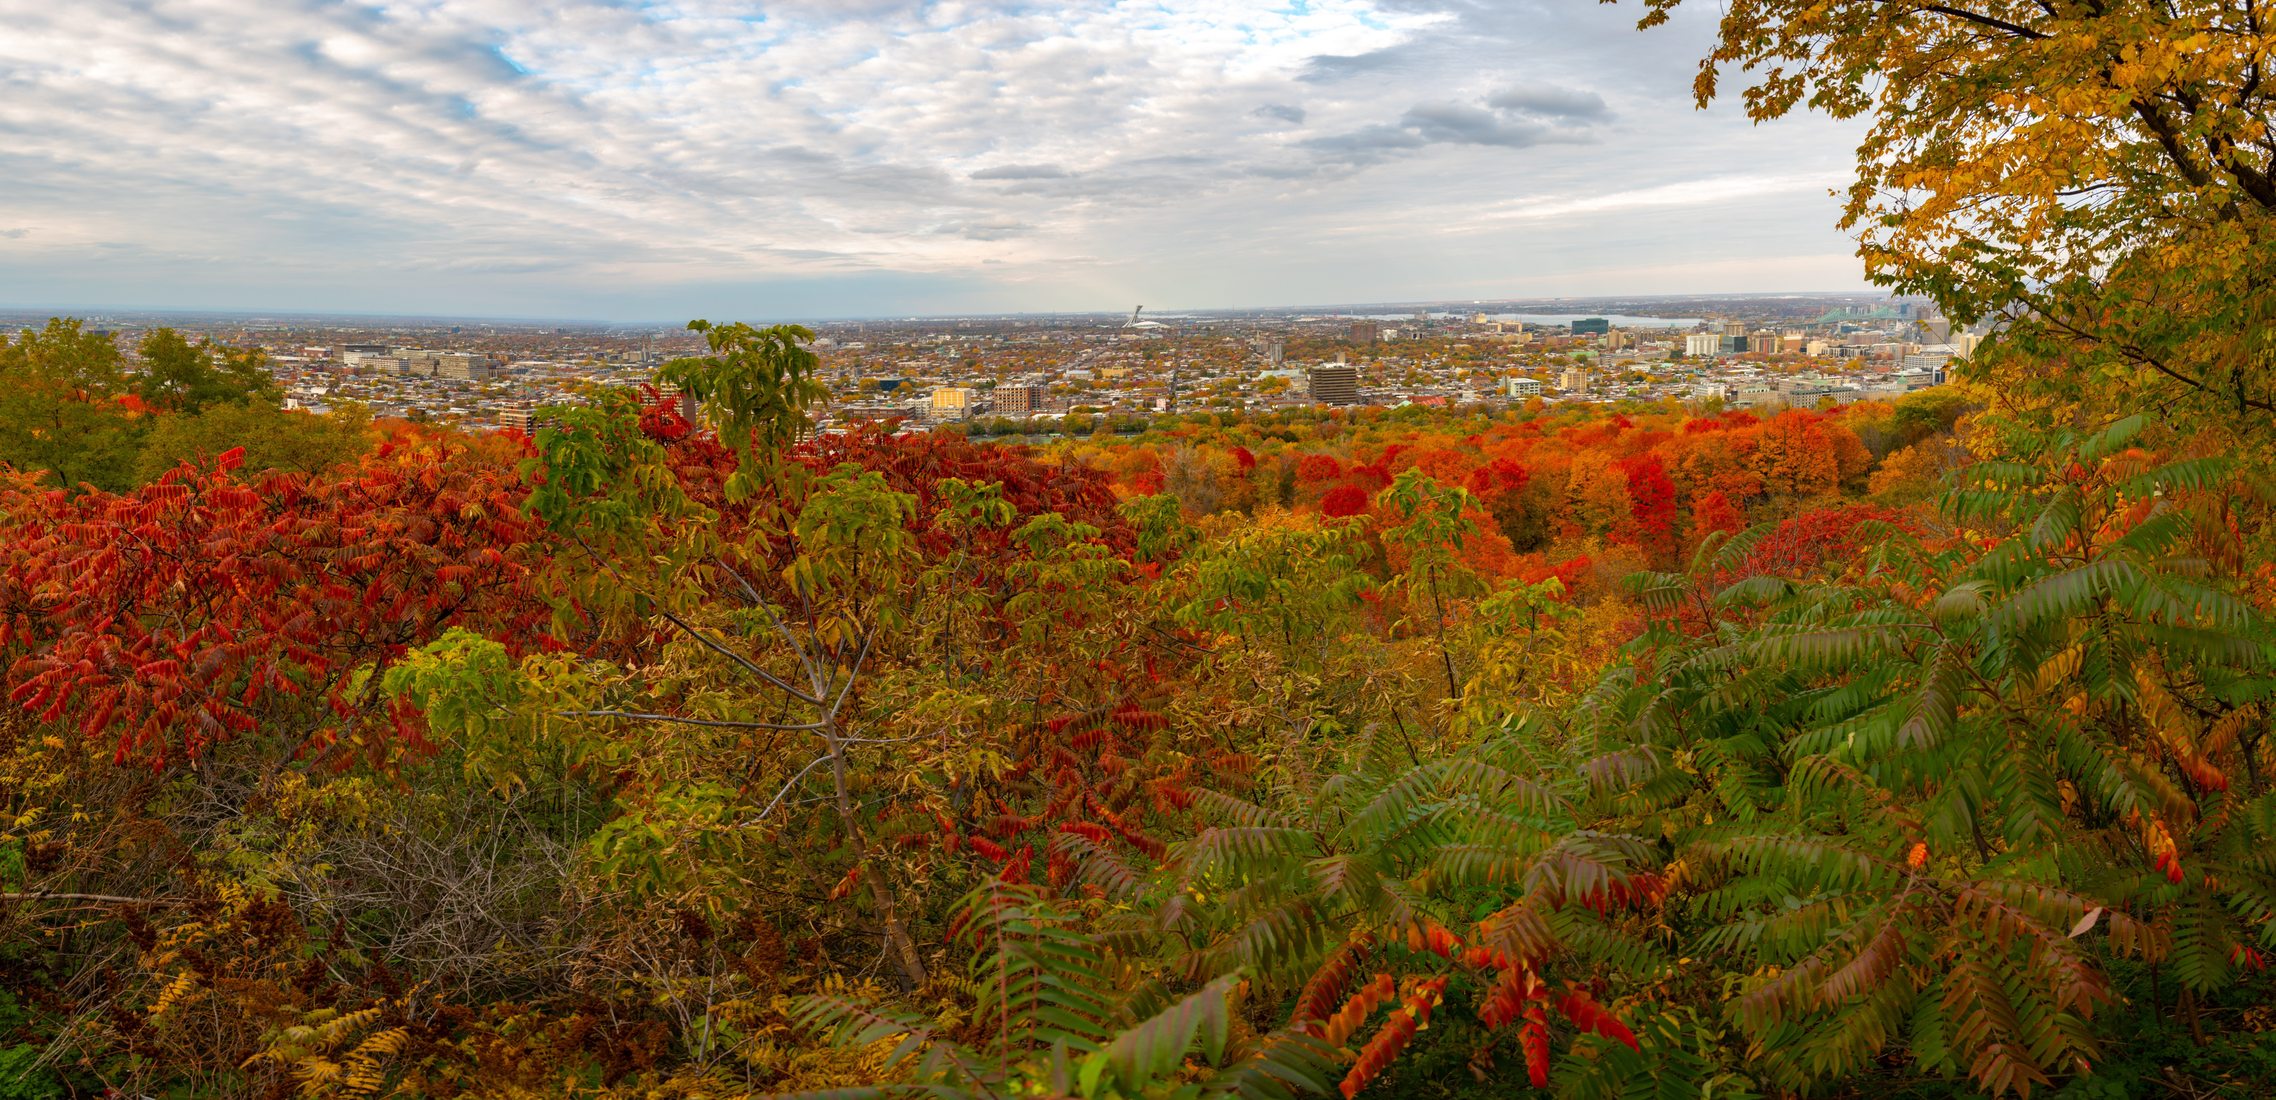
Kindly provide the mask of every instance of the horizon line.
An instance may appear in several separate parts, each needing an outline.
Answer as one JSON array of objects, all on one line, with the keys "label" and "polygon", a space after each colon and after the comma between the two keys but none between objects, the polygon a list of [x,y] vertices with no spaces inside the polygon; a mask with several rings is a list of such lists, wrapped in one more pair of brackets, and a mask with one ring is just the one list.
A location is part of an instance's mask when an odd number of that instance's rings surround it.
[{"label": "horizon line", "polygon": [[[1718,293],[1608,294],[1548,297],[1452,298],[1246,306],[1149,306],[1156,316],[1315,313],[1345,313],[1363,310],[1381,311],[1468,307],[1626,302],[1639,304],[1696,300],[1737,300],[1795,298],[1877,298],[1888,300],[1919,296],[1876,290],[1790,290]],[[560,315],[465,314],[304,309],[278,311],[111,305],[30,305],[0,304],[0,314],[21,315],[45,314],[51,319],[107,314],[249,319],[406,321],[535,325],[539,324],[599,327],[655,327],[684,328],[688,322],[656,319],[609,319]],[[949,313],[895,313],[785,316],[747,321],[751,323],[827,324],[995,319],[1108,317],[1125,315],[1121,308],[1090,310],[1026,310]]]}]

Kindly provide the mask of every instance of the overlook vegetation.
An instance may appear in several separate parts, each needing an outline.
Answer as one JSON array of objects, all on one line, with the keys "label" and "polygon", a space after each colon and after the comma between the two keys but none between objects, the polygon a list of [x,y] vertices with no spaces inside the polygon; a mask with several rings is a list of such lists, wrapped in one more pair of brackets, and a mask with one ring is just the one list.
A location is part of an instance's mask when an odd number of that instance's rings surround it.
[{"label": "overlook vegetation", "polygon": [[670,366],[716,431],[629,392],[604,393],[531,439],[381,424],[364,454],[314,472],[248,471],[235,451],[115,493],[17,473],[1,495],[0,640],[9,650],[0,918],[8,924],[1,1064],[10,1095],[745,1095],[823,1089],[938,1095],[1489,1095],[1516,1082],[1570,1096],[1994,1093],[2240,1087],[2266,1071],[2269,853],[2266,500],[2248,463],[2143,417],[2043,432],[1958,388],[1831,412],[1384,414],[1186,426],[1133,441],[1019,449],[930,434],[792,437],[811,364],[795,330],[713,327],[714,354]]},{"label": "overlook vegetation", "polygon": [[1214,416],[1024,448],[941,434],[806,434],[817,389],[802,329],[698,324],[709,350],[660,372],[703,406],[696,424],[650,393],[600,392],[531,438],[282,413],[254,363],[156,335],[131,373],[110,344],[60,320],[0,351],[0,1096],[1025,1097],[2260,1096],[2276,1073],[2267,953],[2276,950],[2276,534],[2262,340],[2269,146],[2258,70],[2269,48],[2250,5],[1968,7],[1746,0],[1728,5],[1702,96],[1734,65],[1764,118],[1803,104],[1874,119],[1852,212],[1874,272],[1966,321],[2004,320],[1960,384],[1881,405],[1752,413],[1701,407]]}]

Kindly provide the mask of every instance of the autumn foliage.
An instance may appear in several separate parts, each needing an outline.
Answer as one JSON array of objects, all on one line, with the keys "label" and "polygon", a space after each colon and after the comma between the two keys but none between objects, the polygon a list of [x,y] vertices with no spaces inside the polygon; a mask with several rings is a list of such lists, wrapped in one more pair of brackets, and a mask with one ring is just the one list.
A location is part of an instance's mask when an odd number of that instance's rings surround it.
[{"label": "autumn foliage", "polygon": [[463,623],[530,640],[543,611],[522,587],[533,555],[545,555],[536,527],[522,514],[515,454],[492,444],[438,437],[408,437],[393,441],[339,476],[238,478],[236,453],[224,454],[211,469],[182,468],[128,494],[77,494],[16,482],[0,500],[0,542],[9,547],[0,584],[7,599],[0,625],[0,652],[10,652],[10,698],[45,722],[69,725],[84,737],[115,746],[114,757],[160,767],[193,759],[216,740],[263,731],[295,737],[305,752],[321,752],[369,719],[377,699],[358,672]]},{"label": "autumn foliage", "polygon": [[[531,438],[392,427],[357,461],[311,475],[188,463],[131,492],[69,491],[13,474],[1,494],[0,610],[12,716],[1,722],[0,917],[29,944],[0,973],[27,1035],[77,1052],[52,1078],[220,1093],[237,1085],[432,1094],[710,1089],[737,1096],[876,1085],[951,1094],[1145,1095],[1216,1082],[1248,1095],[1386,1096],[1493,1086],[1592,1096],[1709,1089],[1781,1096],[1943,1079],[2002,1094],[2125,1073],[2126,1031],[2152,1010],[2209,1020],[2264,993],[2270,893],[2260,863],[2267,764],[2258,651],[2220,640],[2263,637],[2263,504],[2234,493],[2230,461],[2135,422],[2061,435],[1938,484],[1890,491],[1898,442],[1966,451],[1960,435],[1908,436],[1893,412],[1350,415],[1296,424],[1187,422],[1132,441],[1013,447],[878,429],[806,437],[714,408],[693,419],[653,392],[602,396]],[[802,383],[796,342],[771,329],[725,332],[689,392]],[[104,971],[47,942],[68,923],[115,954]]]}]

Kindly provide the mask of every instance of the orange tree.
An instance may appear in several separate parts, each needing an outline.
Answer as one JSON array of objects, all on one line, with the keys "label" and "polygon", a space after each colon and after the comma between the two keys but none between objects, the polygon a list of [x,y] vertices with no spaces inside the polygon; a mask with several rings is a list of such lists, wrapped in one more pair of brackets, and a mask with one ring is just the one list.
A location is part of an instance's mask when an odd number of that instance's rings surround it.
[{"label": "orange tree", "polygon": [[[2046,393],[2117,409],[2184,408],[2260,429],[2276,411],[2276,375],[2269,355],[2276,287],[2266,275],[2276,238],[2276,154],[2268,141],[2273,92],[2264,78],[2273,33],[2257,0],[2179,0],[2169,3],[1883,0],[1740,0],[1722,7],[1720,42],[1701,65],[1695,92],[1703,105],[1740,73],[1747,113],[1761,121],[1804,107],[1870,121],[1844,215],[1872,277],[1896,290],[1931,294],[1955,322],[2000,319],[1989,369]],[[1645,0],[1645,27],[1664,22],[1682,0]]]}]

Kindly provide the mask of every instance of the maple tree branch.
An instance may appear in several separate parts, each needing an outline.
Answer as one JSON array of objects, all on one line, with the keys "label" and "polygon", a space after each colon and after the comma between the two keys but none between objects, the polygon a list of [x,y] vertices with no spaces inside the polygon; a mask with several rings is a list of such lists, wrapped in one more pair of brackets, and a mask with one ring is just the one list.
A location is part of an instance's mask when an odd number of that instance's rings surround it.
[{"label": "maple tree branch", "polygon": [[[728,648],[659,604],[656,611],[659,615],[706,647],[735,662],[749,672],[780,690],[810,705],[818,707],[823,705],[821,699],[801,691],[744,656]],[[573,539],[586,555],[620,583],[630,587],[630,583],[614,565],[597,554],[581,535],[571,534]]]},{"label": "maple tree branch", "polygon": [[783,621],[773,604],[765,599],[750,581],[731,565],[715,556],[713,560],[721,568],[733,576],[742,588],[749,603],[766,612],[771,623],[792,647],[801,664],[811,669],[812,662],[804,646]]},{"label": "maple tree branch", "polygon": [[715,564],[738,582],[750,604],[754,606],[765,606],[765,601],[750,581],[729,563],[714,554],[713,559]]},{"label": "maple tree branch", "polygon": [[2147,100],[2136,100],[2131,104],[2136,114],[2150,130],[2169,160],[2192,186],[2202,187],[2211,181],[2209,170],[2194,163],[2182,145],[2179,133],[2162,106]]},{"label": "maple tree branch", "polygon": [[1920,5],[1919,10],[1941,14],[2031,40],[2042,40],[2053,37],[2047,33],[1989,15],[1942,4],[1931,3]]},{"label": "maple tree branch", "polygon": [[[759,605],[767,614],[772,625],[792,647],[795,656],[807,673],[809,680],[819,685],[820,678],[817,672],[817,664],[812,654],[789,627],[772,604],[763,602]],[[820,705],[819,698],[826,694],[826,690],[818,685],[815,689],[816,705]],[[817,636],[815,646],[821,645]]]},{"label": "maple tree branch", "polygon": [[[2033,308],[2058,330],[2083,343],[2108,345],[2127,361],[2150,369],[2172,380],[2204,393],[2217,395],[2223,393],[2214,384],[2182,372],[2165,362],[2163,358],[2135,344],[2108,339],[2047,310]],[[2233,395],[2240,413],[2251,410],[2276,413],[2276,401],[2251,397],[2244,390],[2240,381]]]},{"label": "maple tree branch", "polygon": [[836,754],[834,750],[825,752],[812,760],[794,776],[787,780],[770,801],[748,825],[754,825],[764,821],[803,780],[809,773],[822,764],[835,758]]},{"label": "maple tree branch", "polygon": [[848,671],[834,701],[828,709],[829,718],[834,721],[836,717],[841,711],[871,649],[875,636],[875,631],[864,633],[862,647]]}]

